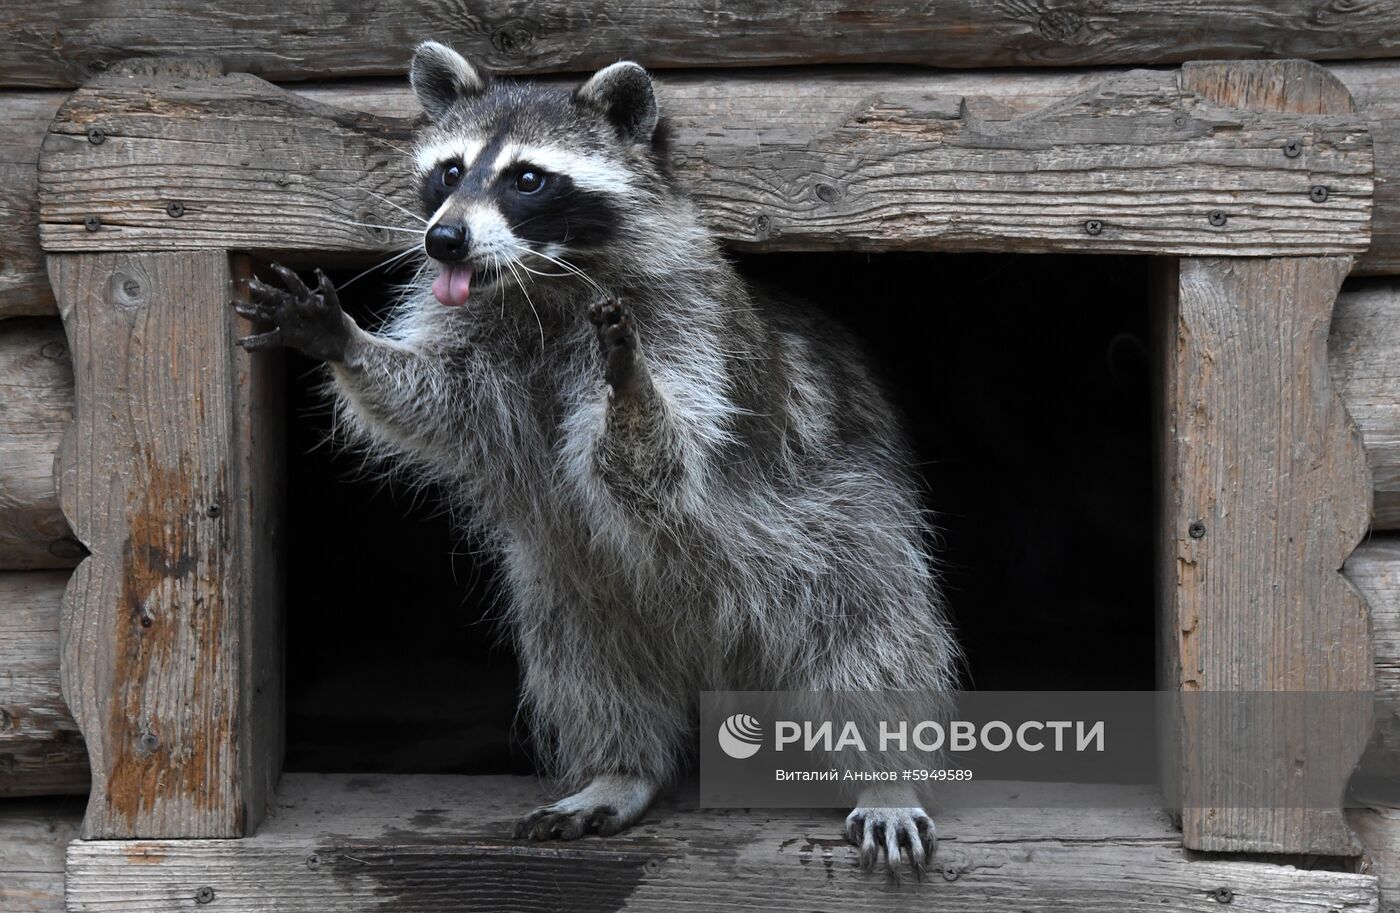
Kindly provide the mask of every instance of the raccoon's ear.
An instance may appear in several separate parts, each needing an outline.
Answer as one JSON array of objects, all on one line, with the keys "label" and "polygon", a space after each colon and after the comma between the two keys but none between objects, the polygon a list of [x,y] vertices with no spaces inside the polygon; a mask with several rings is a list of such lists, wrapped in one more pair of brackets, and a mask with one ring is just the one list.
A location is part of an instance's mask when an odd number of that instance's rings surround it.
[{"label": "raccoon's ear", "polygon": [[649,143],[656,128],[659,113],[651,79],[643,68],[634,62],[622,61],[600,70],[575,92],[575,97],[582,103],[602,113],[617,130],[623,139],[632,143]]},{"label": "raccoon's ear", "polygon": [[459,100],[478,94],[486,88],[487,77],[453,49],[434,41],[425,41],[416,48],[410,68],[410,83],[421,105],[432,121],[440,121]]}]

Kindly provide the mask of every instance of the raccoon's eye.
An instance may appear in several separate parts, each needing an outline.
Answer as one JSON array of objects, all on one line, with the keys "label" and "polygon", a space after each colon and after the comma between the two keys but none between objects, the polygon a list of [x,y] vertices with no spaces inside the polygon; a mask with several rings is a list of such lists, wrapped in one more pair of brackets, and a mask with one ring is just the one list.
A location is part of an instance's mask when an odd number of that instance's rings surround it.
[{"label": "raccoon's eye", "polygon": [[524,169],[516,176],[515,185],[517,190],[522,193],[531,194],[540,190],[545,185],[545,173],[534,169]]},{"label": "raccoon's eye", "polygon": [[444,168],[441,175],[441,179],[446,187],[454,187],[460,183],[462,176],[462,169],[460,165],[452,164]]}]

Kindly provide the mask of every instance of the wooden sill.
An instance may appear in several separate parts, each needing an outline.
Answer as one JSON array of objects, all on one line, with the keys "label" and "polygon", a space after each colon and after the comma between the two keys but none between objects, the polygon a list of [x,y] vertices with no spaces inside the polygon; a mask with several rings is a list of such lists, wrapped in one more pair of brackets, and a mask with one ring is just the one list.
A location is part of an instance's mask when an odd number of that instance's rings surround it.
[{"label": "wooden sill", "polygon": [[1374,876],[1188,855],[1164,812],[1149,808],[1077,809],[964,809],[936,815],[941,839],[932,877],[921,883],[861,873],[854,850],[839,835],[843,812],[698,810],[690,800],[666,799],[634,830],[613,838],[533,844],[508,838],[512,820],[546,798],[537,779],[512,777],[303,775],[284,776],[274,808],[256,836],[243,839],[75,841],[67,854],[67,894],[69,911],[254,911],[356,913],[360,911],[677,910],[878,911],[905,909],[1002,912],[1014,910],[1135,911],[1199,910],[1220,913],[1225,899],[1238,911],[1376,911],[1378,902]]}]

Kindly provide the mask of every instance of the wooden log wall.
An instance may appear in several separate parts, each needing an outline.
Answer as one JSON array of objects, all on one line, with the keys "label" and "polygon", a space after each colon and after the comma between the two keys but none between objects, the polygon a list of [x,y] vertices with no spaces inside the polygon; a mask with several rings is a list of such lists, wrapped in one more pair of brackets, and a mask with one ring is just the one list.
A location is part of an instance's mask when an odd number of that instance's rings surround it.
[{"label": "wooden log wall", "polygon": [[653,0],[645,5],[608,0],[550,0],[445,4],[437,0],[409,0],[381,6],[346,0],[245,0],[239,3],[194,3],[189,0],[138,0],[114,6],[71,0],[16,5],[8,11],[0,49],[0,85],[73,87],[128,57],[205,55],[222,58],[230,71],[249,71],[277,81],[403,73],[414,44],[426,37],[449,43],[498,70],[514,72],[581,71],[633,56],[656,68],[885,63],[961,68],[981,67],[1166,64],[1198,59],[1293,58],[1319,60],[1400,57],[1400,9],[1390,3],[1307,0],[1164,4],[1148,0],[946,0],[933,9],[903,0],[804,0],[799,11],[783,0],[714,5],[693,0]]},{"label": "wooden log wall", "polygon": [[65,910],[64,885],[65,856],[68,846],[77,836],[82,814],[82,801],[77,799],[0,800],[0,912],[5,913],[61,913]]}]

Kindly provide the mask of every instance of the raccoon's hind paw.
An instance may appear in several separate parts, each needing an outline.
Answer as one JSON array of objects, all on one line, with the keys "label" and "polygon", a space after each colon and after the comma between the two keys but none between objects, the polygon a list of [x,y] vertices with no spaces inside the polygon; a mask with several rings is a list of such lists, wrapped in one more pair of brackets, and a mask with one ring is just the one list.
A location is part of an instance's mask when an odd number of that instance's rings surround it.
[{"label": "raccoon's hind paw", "polygon": [[607,298],[592,306],[589,312],[589,317],[595,328],[601,351],[604,379],[614,392],[621,392],[635,376],[636,358],[636,339],[629,311],[617,298]]},{"label": "raccoon's hind paw", "polygon": [[516,839],[542,840],[559,839],[570,840],[594,833],[604,837],[611,836],[630,826],[640,818],[657,793],[657,784],[640,777],[616,774],[598,776],[583,790],[551,804],[537,809],[517,822],[514,829]]},{"label": "raccoon's hind paw", "polygon": [[306,286],[295,272],[278,264],[271,264],[286,289],[270,285],[255,278],[246,281],[250,302],[235,301],[232,305],[238,314],[260,323],[273,325],[268,331],[239,339],[238,344],[248,351],[287,346],[293,347],[314,358],[330,362],[343,361],[350,336],[349,322],[341,308],[335,288],[324,274],[317,269],[317,287],[314,291]]},{"label": "raccoon's hind paw", "polygon": [[518,839],[543,840],[559,839],[572,840],[594,833],[605,837],[614,835],[624,829],[629,823],[623,820],[617,808],[606,804],[584,809],[571,809],[558,806],[548,806],[537,809],[517,822],[514,829],[514,837]]},{"label": "raccoon's hind paw", "polygon": [[859,861],[862,869],[869,872],[874,870],[883,852],[887,871],[897,883],[900,879],[902,848],[907,854],[915,878],[921,881],[936,848],[935,826],[932,820],[921,807],[856,807],[847,818],[845,825],[845,837],[859,849]]}]

